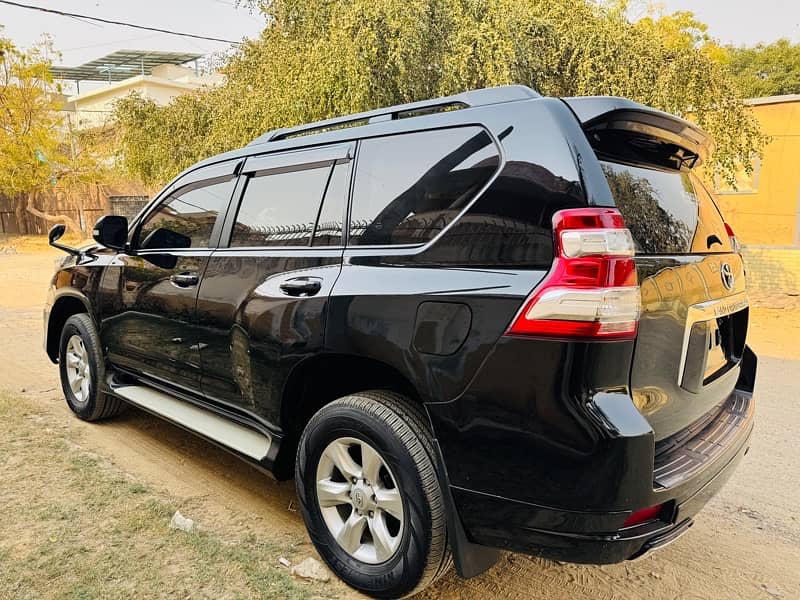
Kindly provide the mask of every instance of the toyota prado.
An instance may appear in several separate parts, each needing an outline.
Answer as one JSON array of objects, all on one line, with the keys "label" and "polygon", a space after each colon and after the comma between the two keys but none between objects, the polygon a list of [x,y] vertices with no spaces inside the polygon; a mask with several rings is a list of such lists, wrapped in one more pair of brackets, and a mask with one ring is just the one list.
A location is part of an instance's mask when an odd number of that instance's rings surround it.
[{"label": "toyota prado", "polygon": [[756,357],[746,344],[748,313],[744,267],[736,241],[694,170],[706,159],[712,143],[704,132],[685,120],[618,97],[550,98],[521,86],[507,86],[399,106],[268,132],[243,148],[207,159],[181,173],[132,220],[107,215],[94,226],[96,244],[78,250],[57,243],[64,226],[51,230],[50,243],[68,252],[52,279],[45,316],[45,351],[58,366],[67,405],[87,422],[112,417],[129,403],[199,435],[280,479],[294,478],[305,524],[320,556],[346,583],[374,597],[394,598],[418,592],[453,565],[464,578],[482,572],[505,550],[582,563],[611,563],[639,557],[680,537],[747,452],[753,422]]}]

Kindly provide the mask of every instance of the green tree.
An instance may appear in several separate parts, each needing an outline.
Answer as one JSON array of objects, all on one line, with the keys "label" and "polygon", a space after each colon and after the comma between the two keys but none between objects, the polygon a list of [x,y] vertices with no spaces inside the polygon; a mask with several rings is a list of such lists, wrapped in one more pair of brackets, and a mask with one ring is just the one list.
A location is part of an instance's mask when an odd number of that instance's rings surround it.
[{"label": "green tree", "polygon": [[41,190],[55,186],[68,192],[102,181],[109,170],[101,149],[108,142],[100,132],[76,133],[60,112],[61,96],[51,77],[48,56],[54,53],[48,38],[26,50],[19,49],[7,39],[0,37],[0,193],[14,199],[18,221],[23,222],[24,211],[50,222],[62,222],[75,231],[80,231],[79,225],[67,215],[53,215],[36,207],[36,200]]},{"label": "green tree", "polygon": [[751,48],[727,46],[725,60],[742,94],[746,97],[759,97],[800,93],[800,44],[792,44],[788,39],[781,39],[771,44],[760,44]]},{"label": "green tree", "polygon": [[[718,141],[714,159],[724,176],[731,177],[738,164],[760,150],[765,141],[751,112],[743,103],[727,70],[717,61],[718,48],[706,38],[704,27],[689,12],[629,22],[624,1],[601,5],[589,0],[361,0],[251,0],[248,4],[264,13],[267,25],[259,38],[248,42],[222,68],[228,81],[222,86],[160,108],[140,98],[122,102],[117,113],[122,132],[122,156],[128,171],[150,183],[161,182],[208,153],[239,147],[269,129],[482,87],[514,83],[526,84],[547,95],[622,95],[679,115],[690,115]],[[177,152],[174,137],[177,133],[185,143]]]}]

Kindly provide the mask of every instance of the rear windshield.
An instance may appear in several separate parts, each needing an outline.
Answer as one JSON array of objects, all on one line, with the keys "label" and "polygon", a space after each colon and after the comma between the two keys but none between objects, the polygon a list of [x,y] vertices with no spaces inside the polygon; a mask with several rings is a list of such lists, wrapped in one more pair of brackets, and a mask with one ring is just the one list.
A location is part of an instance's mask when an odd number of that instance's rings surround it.
[{"label": "rear windshield", "polygon": [[617,206],[631,232],[637,247],[637,254],[699,254],[732,252],[732,248],[721,216],[709,194],[698,180],[688,173],[658,170],[600,161]]}]

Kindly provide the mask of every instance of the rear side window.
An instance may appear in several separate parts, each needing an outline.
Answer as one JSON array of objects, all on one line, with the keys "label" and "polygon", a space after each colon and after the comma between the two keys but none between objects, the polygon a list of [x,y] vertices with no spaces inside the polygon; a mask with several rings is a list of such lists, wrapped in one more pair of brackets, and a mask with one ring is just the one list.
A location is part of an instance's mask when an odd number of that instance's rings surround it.
[{"label": "rear side window", "polygon": [[665,171],[601,161],[601,165],[609,185],[617,207],[621,212],[637,246],[637,255],[725,253],[733,251],[721,217],[711,197],[696,178],[685,172]]},{"label": "rear side window", "polygon": [[364,245],[422,244],[433,238],[458,215],[496,171],[499,164],[498,150],[489,135],[480,127],[464,127],[368,139],[361,142],[356,170],[350,221],[349,245]]},{"label": "rear side window", "polygon": [[336,246],[342,243],[343,222],[344,212],[350,185],[350,168],[351,162],[335,164],[325,193],[325,197],[317,221],[313,242],[313,246]]},{"label": "rear side window", "polygon": [[327,183],[331,173],[331,165],[321,167],[285,172],[257,174],[248,178],[239,208],[230,243],[230,247],[309,246]]}]

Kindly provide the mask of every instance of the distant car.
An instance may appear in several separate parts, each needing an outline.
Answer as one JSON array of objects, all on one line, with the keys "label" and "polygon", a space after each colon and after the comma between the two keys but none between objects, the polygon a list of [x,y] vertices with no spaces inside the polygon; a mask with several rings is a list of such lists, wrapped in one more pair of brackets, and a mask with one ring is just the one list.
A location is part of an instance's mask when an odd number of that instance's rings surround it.
[{"label": "distant car", "polygon": [[302,514],[319,554],[341,579],[364,593],[391,599],[420,591],[454,564],[461,576],[473,576],[493,564],[501,548],[570,562],[611,563],[634,558],[677,539],[746,453],[753,424],[756,358],[745,342],[749,317],[744,268],[734,237],[693,170],[705,158],[711,142],[690,122],[621,98],[547,98],[519,85],[403,105],[268,133],[239,150],[206,159],[178,176],[131,222],[109,215],[95,225],[96,246],[77,251],[56,243],[64,228],[53,230],[50,241],[70,252],[52,279],[45,316],[46,351],[59,368],[67,404],[78,417],[91,421],[113,416],[128,402],[194,432],[282,479],[295,477]]}]

